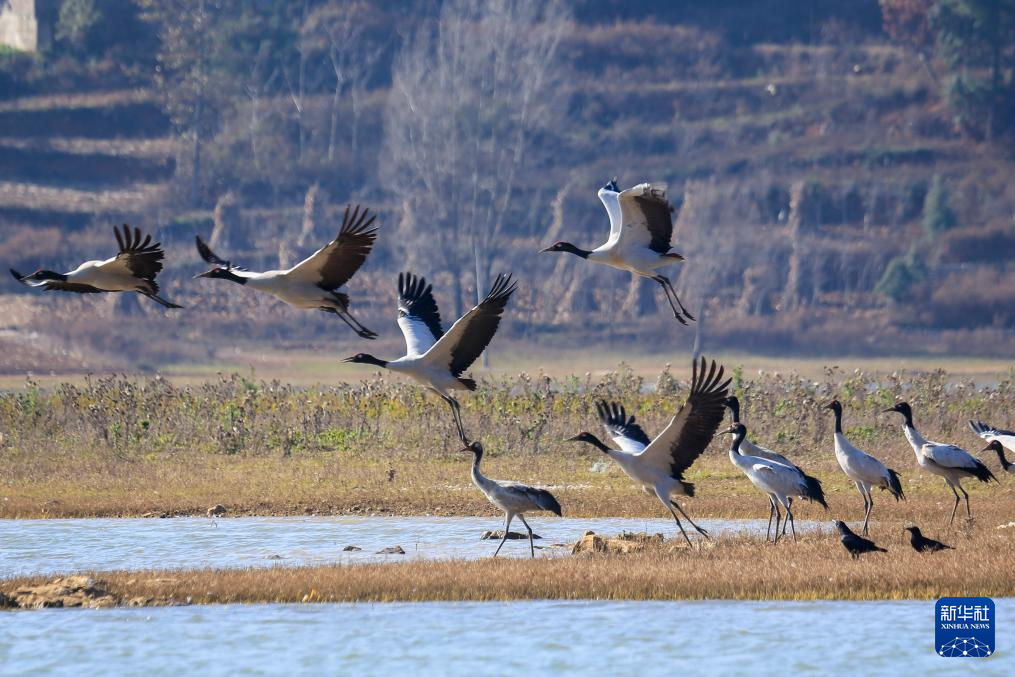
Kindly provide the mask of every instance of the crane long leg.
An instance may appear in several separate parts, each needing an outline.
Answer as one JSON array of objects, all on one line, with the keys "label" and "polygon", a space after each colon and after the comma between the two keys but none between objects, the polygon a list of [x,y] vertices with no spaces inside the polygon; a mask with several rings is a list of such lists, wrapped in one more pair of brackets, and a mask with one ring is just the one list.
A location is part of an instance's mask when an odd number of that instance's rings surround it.
[{"label": "crane long leg", "polygon": [[959,483],[958,487],[964,496],[967,512],[967,519],[971,519],[971,513],[969,503],[969,496],[965,489]]},{"label": "crane long leg", "polygon": [[780,535],[779,531],[779,527],[781,516],[779,509],[779,504],[773,500],[773,505],[775,512],[775,526],[774,539],[773,544],[777,544]]},{"label": "crane long leg", "polygon": [[519,520],[520,518],[527,530],[530,544],[530,555],[534,560],[533,531],[525,519],[523,514],[519,514]]},{"label": "crane long leg", "polygon": [[[787,496],[787,503],[784,507],[786,508],[788,515],[791,508],[793,500],[791,496]],[[788,518],[783,521],[782,537],[786,535],[787,527],[790,523]],[[795,524],[794,527],[795,530]],[[794,535],[795,538],[795,532]]]},{"label": "crane long leg", "polygon": [[692,545],[690,540],[679,519],[671,506],[669,509],[676,522],[677,525],[681,533],[684,537],[690,547]]},{"label": "crane long leg", "polygon": [[707,531],[695,524],[677,502],[671,500],[671,503],[699,534],[703,535],[706,539],[711,540],[711,539]]},{"label": "crane long leg", "polygon": [[512,513],[506,513],[504,533],[501,541],[493,556],[495,559],[504,543],[507,539],[509,532],[511,522],[514,516]]},{"label": "crane long leg", "polygon": [[652,279],[659,283],[663,290],[675,319],[676,319],[682,324],[687,325],[686,321],[682,316],[671,296],[667,278],[665,278],[662,274],[650,279]]},{"label": "crane long leg", "polygon": [[766,531],[766,542],[770,541],[770,534],[772,523],[776,508],[774,499],[769,494],[770,506],[770,514],[768,524]]},{"label": "crane long leg", "polygon": [[[794,542],[798,540],[795,531],[795,521],[791,509],[792,499],[788,497],[787,501],[786,510],[787,516],[785,522],[787,522],[791,525],[791,530]],[[785,529],[785,523],[784,524],[784,531]]]},{"label": "crane long leg", "polygon": [[368,329],[363,325],[347,311],[343,313],[341,312],[336,313],[361,337],[368,339],[376,339],[378,334]]},{"label": "crane long leg", "polygon": [[873,507],[873,499],[868,488],[865,493],[865,514],[862,532],[862,535],[867,536],[868,534],[869,517]]},{"label": "crane long leg", "polygon": [[958,492],[956,492],[955,488],[952,484],[948,483],[948,485],[952,490],[955,497],[955,501],[951,515],[949,525],[953,524],[954,520],[954,517],[960,502],[960,498]]},{"label": "crane long leg", "polygon": [[470,442],[465,433],[460,414],[460,405],[453,397],[444,395],[440,395],[448,404],[452,411],[453,416],[460,439],[465,446],[469,446]]},{"label": "crane long leg", "polygon": [[660,275],[664,281],[668,291],[676,302],[683,314],[685,318],[694,321],[695,317],[690,314],[683,305],[673,287],[669,279]]}]

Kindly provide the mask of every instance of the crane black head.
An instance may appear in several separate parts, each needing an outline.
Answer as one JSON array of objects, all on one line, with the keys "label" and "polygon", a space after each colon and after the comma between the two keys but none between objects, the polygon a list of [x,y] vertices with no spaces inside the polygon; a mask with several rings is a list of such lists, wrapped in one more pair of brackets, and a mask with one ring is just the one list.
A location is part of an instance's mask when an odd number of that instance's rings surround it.
[{"label": "crane black head", "polygon": [[583,442],[593,446],[605,453],[609,451],[609,448],[597,437],[592,433],[584,431],[574,436],[563,441],[576,442]]},{"label": "crane black head", "polygon": [[900,402],[890,408],[884,410],[885,413],[892,412],[897,412],[904,416],[907,425],[911,428],[913,427],[912,411],[910,405],[906,402]]},{"label": "crane black head", "polygon": [[990,442],[980,453],[988,451],[994,451],[997,455],[1004,470],[1008,470],[1012,463],[1005,458],[1003,445],[996,439]]},{"label": "crane black head", "polygon": [[470,444],[462,448],[461,451],[467,451],[473,453],[477,461],[483,456],[484,450],[482,445],[479,441],[475,441]]},{"label": "crane black head", "polygon": [[583,250],[568,242],[563,241],[559,241],[541,250],[540,253],[547,252],[566,252],[580,257],[584,259],[588,257],[591,252],[590,250]]},{"label": "crane black head", "polygon": [[728,396],[724,402],[725,406],[730,409],[732,416],[734,422],[739,422],[740,418],[740,404],[738,398],[733,395]]},{"label": "crane black head", "polygon": [[67,276],[57,272],[41,268],[31,274],[23,276],[12,269],[10,271],[14,277],[20,281],[43,281],[48,280],[63,281],[67,281]]},{"label": "crane black head", "polygon": [[383,368],[387,366],[388,362],[380,359],[372,355],[364,353],[359,353],[355,355],[344,359],[343,362],[348,363],[352,363],[371,364]]},{"label": "crane black head", "polygon": [[241,284],[245,284],[248,279],[235,274],[230,267],[217,266],[207,271],[199,274],[195,276],[195,279],[200,278],[225,279]]},{"label": "crane black head", "polygon": [[841,414],[842,410],[841,404],[838,400],[834,399],[829,402],[825,404],[823,408],[832,410],[838,414]]},{"label": "crane black head", "polygon": [[617,177],[613,177],[604,187],[604,189],[614,192],[620,192],[619,187],[617,181]]}]

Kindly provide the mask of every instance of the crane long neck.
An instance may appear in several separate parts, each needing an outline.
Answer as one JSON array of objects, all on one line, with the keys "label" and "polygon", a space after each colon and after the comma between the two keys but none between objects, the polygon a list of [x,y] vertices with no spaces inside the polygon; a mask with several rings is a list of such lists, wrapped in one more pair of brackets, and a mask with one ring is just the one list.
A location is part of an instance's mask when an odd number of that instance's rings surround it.
[{"label": "crane long neck", "polygon": [[611,449],[594,435],[590,434],[588,439],[584,440],[604,453],[609,455],[613,450]]},{"label": "crane long neck", "polygon": [[842,410],[839,406],[833,409],[835,417],[835,433],[841,434],[843,433],[841,421],[842,421]]},{"label": "crane long neck", "polygon": [[474,459],[471,470],[471,477],[475,485],[481,489],[489,483],[489,481],[482,473],[480,469],[480,465],[482,457],[482,453],[474,452]]},{"label": "crane long neck", "polygon": [[586,260],[592,252],[591,250],[584,250],[570,243],[563,243],[560,250],[577,256]]},{"label": "crane long neck", "polygon": [[730,454],[731,458],[736,457],[742,456],[742,453],[740,449],[741,444],[744,439],[744,434],[739,432],[734,434],[730,449]]},{"label": "crane long neck", "polygon": [[1009,471],[1013,464],[1007,460],[1005,456],[1003,447],[997,447],[995,450],[998,456],[1000,463],[1002,467],[1005,471]]}]

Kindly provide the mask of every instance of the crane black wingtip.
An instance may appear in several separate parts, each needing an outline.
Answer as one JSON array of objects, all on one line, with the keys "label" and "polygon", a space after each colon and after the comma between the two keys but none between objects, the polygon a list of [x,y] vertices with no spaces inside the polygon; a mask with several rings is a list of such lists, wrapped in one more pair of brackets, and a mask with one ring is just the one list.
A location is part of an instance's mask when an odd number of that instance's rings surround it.
[{"label": "crane black wingtip", "polygon": [[23,284],[25,283],[25,276],[24,276],[14,269],[10,268],[10,272],[15,279],[19,282]]}]

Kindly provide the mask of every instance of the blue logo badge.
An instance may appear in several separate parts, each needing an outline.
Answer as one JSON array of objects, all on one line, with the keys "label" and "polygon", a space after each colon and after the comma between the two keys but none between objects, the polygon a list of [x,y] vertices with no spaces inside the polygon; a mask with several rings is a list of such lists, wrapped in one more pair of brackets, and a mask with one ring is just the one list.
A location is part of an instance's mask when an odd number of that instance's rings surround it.
[{"label": "blue logo badge", "polygon": [[995,650],[995,606],[993,601],[986,597],[946,597],[938,600],[935,606],[936,630],[936,652],[943,657],[986,657],[992,655]]}]

